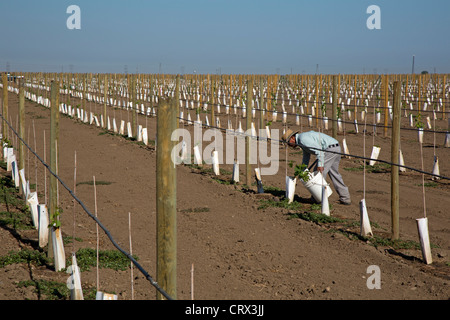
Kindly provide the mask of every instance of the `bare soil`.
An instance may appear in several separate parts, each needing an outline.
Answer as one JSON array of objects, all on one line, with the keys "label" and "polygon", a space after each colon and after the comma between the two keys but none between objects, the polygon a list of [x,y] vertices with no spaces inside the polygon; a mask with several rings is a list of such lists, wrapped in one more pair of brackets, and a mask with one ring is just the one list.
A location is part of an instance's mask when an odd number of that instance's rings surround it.
[{"label": "bare soil", "polygon": [[[302,155],[297,150],[281,147],[280,152],[280,167],[277,175],[263,177],[264,194],[257,194],[255,184],[247,188],[241,184],[230,184],[232,165],[222,165],[223,173],[219,176],[192,166],[178,165],[177,173],[177,299],[188,300],[192,298],[191,285],[193,275],[195,300],[257,300],[448,300],[450,296],[450,222],[448,216],[450,204],[450,188],[448,180],[431,181],[430,176],[425,176],[425,202],[432,248],[433,264],[425,265],[419,247],[402,249],[389,244],[373,245],[370,240],[359,237],[360,201],[365,196],[374,236],[389,240],[391,231],[390,168],[381,165],[377,171],[362,173],[363,160],[342,157],[340,171],[350,190],[353,203],[349,206],[340,205],[335,191],[330,197],[331,216],[343,219],[334,223],[315,223],[294,215],[309,212],[321,212],[310,202],[310,193],[297,182],[295,201],[301,206],[299,210],[273,206],[261,207],[265,203],[275,204],[284,201],[285,174],[292,175],[294,169],[288,166],[290,160],[300,164]],[[74,154],[77,159],[77,181],[76,194],[91,212],[95,212],[93,186],[86,183],[94,179],[111,183],[97,185],[97,216],[121,247],[129,251],[128,213],[131,212],[132,250],[138,261],[156,280],[156,153],[154,145],[145,146],[122,136],[106,133],[104,129],[61,115],[59,138],[59,174],[68,187],[74,188]],[[19,281],[45,279],[65,283],[69,275],[64,272],[55,272],[51,266],[36,266],[32,264],[13,264],[0,269],[0,300],[45,299],[31,287],[18,287]],[[400,240],[419,242],[416,219],[424,216],[422,174],[408,170],[400,175]],[[61,218],[63,235],[83,239],[65,246],[66,256],[83,247],[96,248],[96,224],[79,206],[75,205],[69,193],[59,185],[59,202],[64,211]],[[47,162],[49,149],[50,109],[26,100],[27,142],[44,158],[44,130],[47,140]],[[369,158],[373,143],[382,147],[379,159],[390,161],[390,137],[384,137],[380,127],[377,135],[358,133],[348,123],[346,137],[350,153],[362,156],[364,139],[366,146],[365,156]],[[27,248],[39,249],[37,230],[19,230],[3,225],[0,229],[0,256]],[[431,173],[434,153],[439,157],[441,175],[450,177],[450,149],[443,147],[444,135],[426,133],[423,148],[424,170]],[[99,291],[116,293],[120,300],[131,299],[130,271],[99,270]],[[415,131],[402,130],[401,146],[406,166],[421,169],[421,154]],[[26,163],[26,175],[32,184],[37,182],[40,204],[45,201],[44,169],[30,153]],[[138,270],[134,268],[134,299],[154,300],[157,292]],[[368,273],[368,267],[373,265],[380,267],[381,289],[368,289],[367,282],[372,273]],[[9,92],[9,119],[16,128],[18,96]],[[156,133],[156,118],[139,116],[139,123],[149,128],[149,139],[154,140]],[[96,287],[97,278],[94,270],[80,274],[83,288]],[[115,249],[104,233],[100,230],[100,249]],[[114,115],[118,121],[132,119],[126,110],[117,110]],[[295,117],[289,117],[288,124],[290,128],[308,130],[305,118],[301,128],[295,125]],[[446,130],[447,121],[436,120],[437,129]],[[91,111],[100,113],[100,105],[87,103]],[[232,116],[221,114],[223,125]],[[282,129],[284,124],[276,122],[271,127]],[[241,164],[241,181],[245,181],[244,168]],[[8,210],[2,201],[1,211]],[[401,124],[408,128],[407,119]],[[113,113],[109,108],[108,114],[112,119]],[[3,170],[1,175],[11,175]],[[345,137],[340,133],[339,142]]]}]

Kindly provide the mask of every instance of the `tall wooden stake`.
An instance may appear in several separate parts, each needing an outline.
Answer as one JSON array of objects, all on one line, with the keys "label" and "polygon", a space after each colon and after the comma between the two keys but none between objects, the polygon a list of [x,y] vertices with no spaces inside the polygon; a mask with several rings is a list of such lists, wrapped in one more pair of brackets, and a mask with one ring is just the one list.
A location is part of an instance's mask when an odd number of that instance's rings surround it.
[{"label": "tall wooden stake", "polygon": [[[96,282],[97,288],[97,293],[99,290],[99,227],[97,222],[96,225],[96,278],[97,284]],[[96,183],[95,176],[93,176],[94,197],[94,211],[95,217],[98,218],[97,204],[96,189]]]},{"label": "tall wooden stake", "polygon": [[337,139],[337,108],[338,96],[337,91],[338,93],[337,80],[338,76],[334,75],[333,78],[333,83],[332,102],[332,134],[333,138]]},{"label": "tall wooden stake", "polygon": [[[107,126],[107,103],[109,86],[108,79],[108,75],[105,75],[104,82],[103,91],[104,89],[104,100],[103,119],[103,127],[106,128]],[[70,95],[69,96],[70,98]]]},{"label": "tall wooden stake", "polygon": [[[2,74],[3,94],[3,106],[2,113],[4,120],[8,120],[8,77],[6,73]],[[2,138],[7,140],[8,136],[8,131],[6,123],[2,123]]]},{"label": "tall wooden stake", "polygon": [[194,300],[194,264],[192,264],[191,267],[191,300]]},{"label": "tall wooden stake", "polygon": [[[57,145],[59,138],[59,86],[56,81],[52,81],[51,86],[51,107],[50,130],[50,168],[53,173],[57,173]],[[50,174],[49,207],[49,214],[51,223],[50,225],[58,221],[60,221],[57,213],[58,209],[57,197],[57,181],[56,177],[52,174]],[[49,245],[48,256],[53,258],[52,242],[51,235],[52,233],[50,229],[49,236]]]},{"label": "tall wooden stake", "polygon": [[[133,262],[130,262],[131,280],[131,300],[134,300],[134,287],[133,282],[134,284],[133,275]],[[132,246],[131,229],[131,214],[129,211],[128,215],[129,219],[129,237],[130,251],[130,255],[132,255]]]},{"label": "tall wooden stake", "polygon": [[[177,112],[176,115],[177,128],[179,128],[179,118],[178,116],[180,108],[180,75],[177,75],[176,78],[175,99],[176,107]],[[200,108],[199,106],[198,111]]]},{"label": "tall wooden stake", "polygon": [[211,97],[210,101],[211,115],[211,121],[210,125],[214,127],[216,126],[215,117],[215,108],[214,104],[215,98],[215,80],[211,79]]},{"label": "tall wooden stake", "polygon": [[[176,299],[176,267],[177,261],[176,256],[177,252],[176,221],[176,168],[171,156],[175,143],[171,138],[172,133],[177,127],[176,121],[177,109],[174,99],[161,100],[158,106],[157,127],[157,144],[156,175],[157,240],[157,282],[172,298]],[[162,300],[163,296],[157,291],[157,299]]]},{"label": "tall wooden stake", "polygon": [[446,102],[445,96],[446,92],[446,75],[443,76],[442,93],[442,107],[443,105],[442,114],[442,119],[445,120],[446,118],[446,108],[445,110]]},{"label": "tall wooden stake", "polygon": [[[260,105],[259,103],[260,111],[260,128],[258,129],[263,130],[264,128],[264,117],[263,113],[264,107],[264,94],[263,85],[264,87],[263,77],[260,77],[260,85],[259,89],[260,93]],[[261,134],[261,131],[260,132]]]},{"label": "tall wooden stake", "polygon": [[[400,124],[401,102],[401,93],[400,82],[396,81],[394,83],[393,119],[392,128],[391,155],[391,163],[395,164],[399,164],[399,154],[400,132]],[[399,167],[395,165],[391,165],[391,211],[392,233],[392,239],[399,239]]]},{"label": "tall wooden stake", "polygon": [[137,139],[137,125],[138,127],[137,120],[138,108],[137,104],[136,93],[136,77],[135,75],[131,75],[131,79],[130,98],[132,102],[132,136]]},{"label": "tall wooden stake", "polygon": [[388,127],[387,129],[388,123],[388,115],[389,109],[388,111],[389,92],[389,77],[388,75],[384,75],[383,80],[384,78],[384,84],[383,88],[384,94],[384,137],[387,137]]},{"label": "tall wooden stake", "polygon": [[[24,139],[25,137],[25,122],[24,91],[24,86],[23,79],[20,79],[19,82],[19,134],[20,138]],[[19,140],[19,155],[18,168],[19,170],[24,169],[25,165],[25,147],[23,142]],[[19,188],[20,191],[23,188]]]},{"label": "tall wooden stake", "polygon": [[315,80],[315,107],[316,127],[319,128],[318,122],[319,120],[319,77],[316,73]]},{"label": "tall wooden stake", "polygon": [[251,180],[252,172],[251,174],[250,155],[251,133],[252,110],[253,90],[253,80],[249,79],[247,83],[247,93],[246,116],[246,132],[245,149],[246,147],[245,156],[245,163],[246,179],[246,183],[249,188],[251,185]]}]

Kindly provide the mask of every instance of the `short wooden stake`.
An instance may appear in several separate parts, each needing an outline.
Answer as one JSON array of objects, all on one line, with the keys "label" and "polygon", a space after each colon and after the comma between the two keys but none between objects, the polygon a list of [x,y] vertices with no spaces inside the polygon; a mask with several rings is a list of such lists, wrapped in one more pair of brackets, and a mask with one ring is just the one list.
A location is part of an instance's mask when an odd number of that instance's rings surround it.
[{"label": "short wooden stake", "polygon": [[[131,283],[131,300],[134,300],[134,288],[133,269],[133,263],[134,262],[130,261],[130,265]],[[129,239],[130,251],[130,255],[132,255],[132,247],[131,228],[131,214],[130,212],[128,213],[129,219]]]}]

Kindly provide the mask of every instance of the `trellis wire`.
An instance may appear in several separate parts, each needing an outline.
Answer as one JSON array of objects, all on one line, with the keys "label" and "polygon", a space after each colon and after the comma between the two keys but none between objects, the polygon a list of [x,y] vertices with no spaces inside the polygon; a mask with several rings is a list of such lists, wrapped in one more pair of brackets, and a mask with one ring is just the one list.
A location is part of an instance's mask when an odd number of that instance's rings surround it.
[{"label": "trellis wire", "polygon": [[[347,154],[340,152],[321,149],[311,147],[311,149],[318,151],[334,153],[335,154],[339,154],[343,156],[348,156],[369,161],[372,160],[383,163],[400,167],[414,171],[447,180],[450,180],[450,177],[442,176],[443,175],[438,175],[418,169],[384,160],[377,159],[373,159],[368,157],[351,154]],[[261,140],[265,140],[269,141],[269,140],[281,143],[281,144],[285,144],[285,141],[281,140],[278,140],[270,138],[257,136],[252,136],[251,134],[248,136]],[[216,126],[208,125],[201,123],[202,127],[206,127],[220,130],[225,131],[230,131],[230,130]],[[195,122],[187,119],[180,118],[178,118],[188,122]],[[243,136],[247,136],[249,135],[245,133],[236,133]]]}]

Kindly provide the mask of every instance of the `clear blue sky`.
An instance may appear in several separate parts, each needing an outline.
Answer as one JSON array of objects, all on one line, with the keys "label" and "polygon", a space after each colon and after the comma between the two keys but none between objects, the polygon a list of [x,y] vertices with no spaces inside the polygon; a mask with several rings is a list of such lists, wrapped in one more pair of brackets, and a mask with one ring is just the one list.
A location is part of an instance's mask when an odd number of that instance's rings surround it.
[{"label": "clear blue sky", "polygon": [[[73,72],[106,72],[179,73],[201,73],[284,74],[297,73],[314,74],[318,65],[319,73],[410,73],[412,68],[412,56],[415,55],[415,73],[425,70],[429,72],[450,73],[450,0],[341,0],[318,0],[314,1],[288,0],[112,0],[0,0],[0,70],[22,71]],[[81,30],[70,30],[66,28],[67,7],[73,4],[81,8]],[[370,5],[378,5],[381,10],[381,30],[369,30],[365,24],[370,15],[365,12]]]}]

